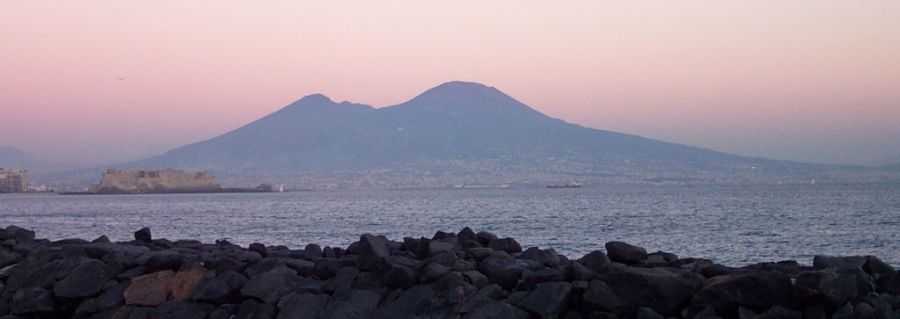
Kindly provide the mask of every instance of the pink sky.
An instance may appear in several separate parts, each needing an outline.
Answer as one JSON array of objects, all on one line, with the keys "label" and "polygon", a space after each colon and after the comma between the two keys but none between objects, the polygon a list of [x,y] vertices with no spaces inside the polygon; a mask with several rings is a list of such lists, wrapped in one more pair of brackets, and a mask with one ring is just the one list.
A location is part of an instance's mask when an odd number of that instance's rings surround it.
[{"label": "pink sky", "polygon": [[396,1],[386,2],[338,1],[14,1],[0,1],[0,145],[14,146],[51,159],[80,161],[115,160],[157,153],[178,146],[218,135],[271,112],[307,94],[321,92],[335,99],[385,106],[400,103],[433,86],[452,80],[468,80],[494,86],[547,114],[590,127],[620,131],[746,155],[819,162],[867,164],[900,157],[900,1],[566,1]]}]

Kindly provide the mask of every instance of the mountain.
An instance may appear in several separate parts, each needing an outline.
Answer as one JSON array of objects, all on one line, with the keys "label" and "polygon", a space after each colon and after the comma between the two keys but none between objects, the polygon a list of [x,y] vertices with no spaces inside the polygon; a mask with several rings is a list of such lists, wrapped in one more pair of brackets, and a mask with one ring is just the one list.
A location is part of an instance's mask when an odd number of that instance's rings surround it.
[{"label": "mountain", "polygon": [[570,180],[665,182],[692,180],[719,181],[738,178],[745,180],[773,175],[816,174],[824,171],[825,166],[744,157],[626,134],[584,127],[547,116],[492,87],[470,82],[449,82],[431,89],[402,104],[381,108],[346,102],[338,103],[321,94],[309,95],[265,117],[218,137],[181,147],[156,157],[122,166],[148,168],[171,167],[211,170],[225,180],[244,182],[262,180],[300,185],[324,184],[352,187],[387,187],[444,186],[466,183],[502,184],[509,183],[537,184]]}]

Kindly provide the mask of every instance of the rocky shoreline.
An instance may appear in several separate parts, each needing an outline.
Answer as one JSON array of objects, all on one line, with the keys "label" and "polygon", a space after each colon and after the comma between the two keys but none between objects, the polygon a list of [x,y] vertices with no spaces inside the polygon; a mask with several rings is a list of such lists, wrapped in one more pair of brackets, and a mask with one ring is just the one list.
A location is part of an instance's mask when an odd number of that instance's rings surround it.
[{"label": "rocky shoreline", "polygon": [[534,247],[523,249],[515,240],[465,228],[458,233],[439,232],[431,238],[403,238],[402,242],[367,234],[346,248],[309,245],[302,250],[256,244],[243,247],[225,241],[202,243],[198,241],[153,239],[149,229],[138,230],[133,241],[113,243],[104,236],[93,240],[71,239],[52,241],[35,238],[35,232],[12,226],[0,229],[0,318],[476,318],[826,318],[900,318],[900,274],[875,256],[816,256],[811,266],[788,261],[755,264],[737,268],[724,266],[702,258],[682,258],[666,252],[648,253],[642,248],[619,242],[606,243],[605,247],[573,261],[552,251]]}]

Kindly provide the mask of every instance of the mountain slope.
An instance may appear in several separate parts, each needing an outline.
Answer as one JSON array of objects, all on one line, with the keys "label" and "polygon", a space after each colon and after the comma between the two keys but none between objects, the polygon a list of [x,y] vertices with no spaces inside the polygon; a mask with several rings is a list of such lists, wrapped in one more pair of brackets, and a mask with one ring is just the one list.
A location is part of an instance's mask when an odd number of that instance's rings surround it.
[{"label": "mountain slope", "polygon": [[370,106],[345,102],[337,103],[320,94],[307,96],[272,114],[216,138],[185,146],[147,160],[125,165],[132,167],[175,167],[211,170],[226,178],[243,177],[249,179],[262,176],[298,179],[307,175],[349,181],[377,175],[377,179],[407,180],[418,185],[429,179],[437,185],[474,180],[493,182],[512,181],[539,182],[573,176],[583,179],[593,176],[643,178],[664,175],[687,175],[708,172],[731,175],[737,170],[819,171],[818,166],[736,156],[710,150],[664,142],[631,135],[583,127],[546,116],[494,88],[467,82],[449,82],[429,90],[402,104],[377,109]]},{"label": "mountain slope", "polygon": [[0,168],[21,169],[26,168],[35,161],[33,157],[29,154],[23,151],[16,148],[10,147],[0,146]]}]

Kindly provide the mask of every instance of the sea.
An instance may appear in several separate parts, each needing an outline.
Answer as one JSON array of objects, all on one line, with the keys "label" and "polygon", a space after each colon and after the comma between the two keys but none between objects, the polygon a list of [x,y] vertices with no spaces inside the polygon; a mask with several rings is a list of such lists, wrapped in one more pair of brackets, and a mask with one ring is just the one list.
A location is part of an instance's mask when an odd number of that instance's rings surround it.
[{"label": "sea", "polygon": [[194,239],[209,242],[222,239],[244,246],[254,242],[300,248],[309,243],[345,247],[365,233],[381,234],[401,242],[404,237],[430,237],[437,231],[456,232],[467,226],[476,231],[489,231],[501,237],[513,237],[525,247],[551,248],[571,258],[578,258],[593,250],[603,250],[607,241],[623,241],[646,248],[648,252],[665,251],[684,257],[700,257],[731,266],[770,261],[793,260],[810,265],[814,255],[874,255],[894,266],[900,266],[900,187],[896,185],[815,185],[695,186],[591,186],[569,189],[525,188],[313,191],[307,192],[217,194],[83,195],[0,195],[0,226],[15,225],[35,230],[39,238],[59,239],[72,238],[92,239],[104,234],[118,241],[132,240],[134,231],[149,226],[155,238]]}]

